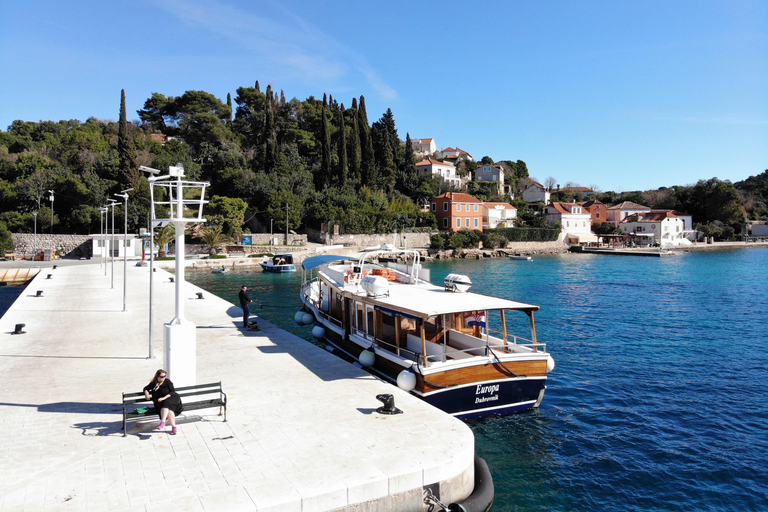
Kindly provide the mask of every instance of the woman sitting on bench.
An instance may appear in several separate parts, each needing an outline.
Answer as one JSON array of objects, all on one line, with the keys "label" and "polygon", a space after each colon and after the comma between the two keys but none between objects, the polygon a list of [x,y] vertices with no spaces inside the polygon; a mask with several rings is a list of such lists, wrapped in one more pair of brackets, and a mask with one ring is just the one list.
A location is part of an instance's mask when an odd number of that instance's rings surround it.
[{"label": "woman sitting on bench", "polygon": [[177,428],[175,422],[176,415],[180,414],[183,408],[180,396],[175,391],[173,383],[167,378],[167,374],[165,370],[159,369],[150,383],[143,388],[145,399],[153,401],[155,407],[158,412],[161,422],[156,430],[164,430],[166,418],[168,419],[172,427],[171,435],[177,434]]}]

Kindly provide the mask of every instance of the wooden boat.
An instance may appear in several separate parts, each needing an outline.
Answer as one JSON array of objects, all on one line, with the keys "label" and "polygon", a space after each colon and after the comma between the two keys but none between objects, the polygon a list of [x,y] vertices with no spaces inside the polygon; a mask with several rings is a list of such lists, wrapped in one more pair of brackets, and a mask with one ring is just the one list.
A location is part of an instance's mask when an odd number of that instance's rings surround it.
[{"label": "wooden boat", "polygon": [[[429,270],[421,268],[419,252],[413,251],[398,251],[401,263],[380,264],[377,256],[385,251],[377,251],[355,258],[333,255],[314,256],[303,261],[301,297],[306,311],[297,312],[296,321],[303,324],[314,322],[313,335],[323,341],[329,349],[349,361],[358,363],[376,375],[420,397],[429,403],[464,420],[519,412],[538,407],[544,396],[548,372],[554,368],[554,362],[543,343],[537,342],[534,315],[539,306],[465,291],[472,285],[467,276],[452,274],[445,278],[444,287],[429,283]],[[520,316],[528,338],[509,333],[507,326],[514,323],[514,316]]]},{"label": "wooden boat", "polygon": [[509,258],[513,260],[523,260],[532,261],[532,257],[530,256],[518,254],[513,254],[515,255],[509,255]]},{"label": "wooden boat", "polygon": [[263,271],[280,273],[285,272],[295,272],[296,270],[293,259],[293,255],[290,253],[286,253],[282,254],[278,254],[264,261],[260,262]]}]

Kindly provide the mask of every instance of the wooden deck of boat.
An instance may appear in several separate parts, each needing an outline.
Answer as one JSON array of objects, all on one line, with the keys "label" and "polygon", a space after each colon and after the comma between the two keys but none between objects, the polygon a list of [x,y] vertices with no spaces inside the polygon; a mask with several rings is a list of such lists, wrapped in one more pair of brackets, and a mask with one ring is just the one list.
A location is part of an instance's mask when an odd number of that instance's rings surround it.
[{"label": "wooden deck of boat", "polygon": [[21,284],[25,283],[34,277],[40,272],[40,268],[0,268],[0,283],[15,284]]}]

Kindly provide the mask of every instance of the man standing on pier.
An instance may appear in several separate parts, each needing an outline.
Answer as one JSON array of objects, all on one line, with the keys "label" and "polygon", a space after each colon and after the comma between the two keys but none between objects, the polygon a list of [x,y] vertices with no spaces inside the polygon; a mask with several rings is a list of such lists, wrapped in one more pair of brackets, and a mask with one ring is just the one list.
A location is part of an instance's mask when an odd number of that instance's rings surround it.
[{"label": "man standing on pier", "polygon": [[252,301],[247,294],[247,286],[242,284],[239,294],[238,294],[241,306],[243,310],[243,328],[247,328],[249,324],[250,314],[250,310],[249,305]]}]

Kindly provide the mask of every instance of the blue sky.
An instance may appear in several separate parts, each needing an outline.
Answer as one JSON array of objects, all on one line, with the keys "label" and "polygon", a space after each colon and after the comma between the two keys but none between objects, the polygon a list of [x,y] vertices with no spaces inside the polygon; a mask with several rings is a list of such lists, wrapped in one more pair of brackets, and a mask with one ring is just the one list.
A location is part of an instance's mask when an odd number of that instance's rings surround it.
[{"label": "blue sky", "polygon": [[722,1],[504,1],[378,2],[279,0],[136,0],[129,2],[34,0],[27,2],[3,2],[0,11],[0,126],[4,131],[14,120],[117,119],[122,88],[126,90],[129,120],[153,92],[175,97],[187,90],[204,90],[224,100],[240,86],[251,86],[257,81],[300,100],[328,93],[349,107],[352,97],[365,96],[370,122],[392,108],[401,138],[434,138],[438,147],[459,147],[479,158],[525,160],[533,177],[621,192],[687,184],[713,177],[738,181],[768,169],[768,2],[764,0]]}]

